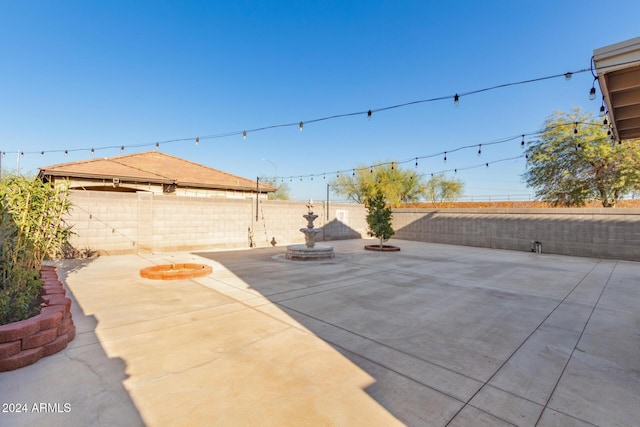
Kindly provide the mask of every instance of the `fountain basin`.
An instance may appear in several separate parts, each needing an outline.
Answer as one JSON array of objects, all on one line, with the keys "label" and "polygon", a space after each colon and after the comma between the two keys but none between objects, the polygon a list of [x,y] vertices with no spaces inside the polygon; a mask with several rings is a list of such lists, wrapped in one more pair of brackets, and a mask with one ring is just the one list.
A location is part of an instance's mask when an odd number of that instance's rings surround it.
[{"label": "fountain basin", "polygon": [[212,267],[204,264],[186,263],[179,264],[169,264],[153,266],[141,269],[140,272],[140,277],[156,280],[172,280],[193,278],[206,276],[212,273]]},{"label": "fountain basin", "polygon": [[323,260],[335,258],[333,247],[322,245],[315,245],[314,247],[310,248],[303,244],[299,244],[297,245],[291,245],[287,247],[287,251],[285,257],[292,260]]}]

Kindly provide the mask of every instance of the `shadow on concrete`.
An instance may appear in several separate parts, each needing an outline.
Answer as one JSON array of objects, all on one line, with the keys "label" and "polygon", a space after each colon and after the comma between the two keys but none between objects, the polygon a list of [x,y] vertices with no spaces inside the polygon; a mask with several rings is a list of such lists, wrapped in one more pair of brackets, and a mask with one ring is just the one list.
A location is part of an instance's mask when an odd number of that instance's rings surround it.
[{"label": "shadow on concrete", "polygon": [[67,297],[72,299],[71,313],[76,330],[76,336],[65,349],[53,355],[43,358],[34,364],[17,370],[0,373],[0,403],[21,403],[21,412],[0,412],[0,426],[27,427],[38,425],[51,427],[106,425],[119,426],[141,426],[145,425],[133,402],[124,386],[124,381],[128,378],[126,362],[120,358],[110,358],[102,347],[96,334],[97,320],[94,315],[86,315],[65,283],[69,276],[91,264],[93,259],[66,260],[58,262],[58,279],[64,283]]},{"label": "shadow on concrete", "polygon": [[[430,415],[426,408],[437,404],[441,397],[404,375],[389,369],[382,363],[368,357],[368,352],[388,351],[390,357],[403,355],[389,348],[384,348],[368,338],[352,331],[362,326],[376,328],[374,323],[382,321],[387,314],[380,310],[378,319],[351,319],[355,322],[372,322],[370,326],[362,325],[345,329],[326,320],[332,318],[332,312],[325,312],[316,316],[313,309],[305,310],[293,302],[299,297],[304,300],[304,294],[329,294],[333,288],[338,299],[352,297],[340,293],[340,287],[358,286],[375,281],[370,275],[371,271],[362,274],[359,264],[345,263],[353,255],[342,250],[334,260],[320,261],[292,261],[281,259],[283,248],[260,248],[242,252],[242,256],[238,258],[238,252],[199,252],[194,254],[218,262],[247,284],[252,289],[257,291],[274,305],[305,329],[331,346],[337,353],[369,375],[374,381],[361,389],[391,414],[405,425],[444,425],[464,403],[450,398],[446,408],[437,408]],[[361,300],[331,302],[324,300],[315,310],[341,310],[335,317],[348,317],[346,304],[352,304],[356,310],[366,303],[367,295],[363,295]],[[364,253],[363,243],[377,242],[359,240],[352,253]],[[405,354],[405,360],[399,363],[411,362],[412,357]],[[383,270],[373,270],[374,275]],[[299,291],[298,297],[292,295]],[[291,286],[288,290],[282,286]]]},{"label": "shadow on concrete", "polygon": [[334,219],[326,224],[321,228],[323,231],[323,238],[328,241],[333,240],[360,239],[363,236],[357,231],[337,219]]},{"label": "shadow on concrete", "polygon": [[[215,261],[231,272],[236,284],[245,285],[269,301],[268,305],[255,300],[255,309],[272,315],[274,306],[299,325],[328,344],[374,379],[362,389],[397,419],[407,425],[557,425],[631,425],[640,414],[628,397],[637,394],[637,385],[623,378],[637,372],[635,327],[638,317],[630,302],[640,300],[640,294],[627,284],[637,280],[637,263],[490,250],[446,245],[435,245],[395,240],[402,252],[389,253],[363,251],[364,240],[339,242],[334,261],[311,262],[282,260],[280,247],[238,252],[201,252],[196,255]],[[612,339],[608,331],[615,331],[619,338]],[[596,398],[605,392],[609,399]]]}]

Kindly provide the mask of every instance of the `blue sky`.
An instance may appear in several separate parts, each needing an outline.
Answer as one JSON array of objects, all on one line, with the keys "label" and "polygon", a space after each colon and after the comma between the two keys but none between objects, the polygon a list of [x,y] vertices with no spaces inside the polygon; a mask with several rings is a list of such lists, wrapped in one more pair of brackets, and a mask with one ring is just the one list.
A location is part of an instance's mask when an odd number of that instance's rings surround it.
[{"label": "blue sky", "polygon": [[[587,73],[505,88],[462,97],[454,107],[453,94],[588,68],[594,49],[639,36],[640,1],[631,1],[386,1],[319,1],[315,2],[261,1],[0,1],[0,150],[7,152],[2,161],[2,170],[17,169],[19,151],[26,152],[19,160],[20,173],[35,173],[42,166],[91,158],[91,147],[100,158],[119,155],[122,144],[126,154],[154,149],[155,142],[160,141],[160,151],[252,179],[259,175],[287,177],[294,199],[325,199],[327,182],[338,171],[382,161],[401,161],[436,154],[433,158],[419,160],[417,169],[420,174],[459,169],[454,175],[465,183],[465,196],[477,198],[533,195],[520,180],[525,167],[523,157],[473,169],[466,168],[521,155],[520,140],[483,147],[479,158],[477,147],[448,154],[446,164],[439,153],[468,145],[477,145],[536,131],[553,111],[578,107],[597,113],[601,102],[587,99],[593,78]],[[245,141],[240,134],[194,142],[196,138],[373,109],[445,95],[448,99],[377,112],[368,121],[365,114],[306,124],[302,133],[294,126],[249,133]],[[297,176],[315,174],[314,180]],[[415,168],[414,159],[404,166]]]}]

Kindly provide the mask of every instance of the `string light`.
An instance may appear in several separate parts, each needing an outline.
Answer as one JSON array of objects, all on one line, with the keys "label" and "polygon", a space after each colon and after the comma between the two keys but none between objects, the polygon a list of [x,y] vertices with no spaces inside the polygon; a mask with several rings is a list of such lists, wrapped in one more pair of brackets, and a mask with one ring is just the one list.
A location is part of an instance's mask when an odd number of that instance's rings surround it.
[{"label": "string light", "polygon": [[574,126],[574,135],[578,133],[578,129],[577,128],[578,124],[576,121],[574,124],[575,128]]},{"label": "string light", "polygon": [[[44,156],[44,151],[41,151],[40,155],[43,156]],[[4,157],[4,152],[2,153],[3,155]]]},{"label": "string light", "polygon": [[599,114],[601,117],[605,115],[605,109],[604,100],[604,96],[603,99],[599,112]]},{"label": "string light", "polygon": [[124,146],[123,144],[120,148],[120,152],[124,152]]},{"label": "string light", "polygon": [[596,94],[595,83],[598,79],[597,75],[594,79],[592,86],[589,93],[589,100],[595,100],[596,96]]},{"label": "string light", "polygon": [[416,156],[415,161],[415,166],[417,169],[418,165],[418,159]]},{"label": "string light", "polygon": [[91,154],[93,158],[95,152],[94,148],[91,148]]},{"label": "string light", "polygon": [[370,120],[372,116],[372,110],[368,110],[367,115],[367,119]]},{"label": "string light", "polygon": [[459,95],[456,93],[454,96],[454,105],[457,106],[459,105]]},{"label": "string light", "polygon": [[478,153],[477,153],[479,157],[481,154],[481,149],[482,145],[480,143],[478,146]]},{"label": "string light", "polygon": [[[590,98],[595,99],[595,82],[598,78],[593,69],[593,61],[591,61],[590,68],[586,68],[554,75],[550,75],[531,79],[505,83],[497,85],[474,90],[460,94],[456,93],[454,96],[454,101],[459,100],[460,96],[466,96],[509,87],[513,86],[527,84],[562,77],[566,78],[570,75],[591,71],[594,77],[594,81],[590,93]],[[367,111],[367,117],[370,119],[374,111],[384,111],[423,103],[451,99],[451,96],[442,96],[426,99],[416,100]],[[255,132],[282,127],[295,126],[299,126],[299,122],[293,123],[278,124],[242,131],[243,138],[246,139],[246,133],[250,131]],[[312,123],[357,115],[362,114],[362,112],[350,112],[352,113],[337,114],[310,120],[306,123]],[[223,138],[238,134],[240,132],[225,132],[225,133],[203,136],[203,139]],[[192,140],[192,138],[181,138],[164,141],[162,143],[178,142]],[[636,64],[640,62],[639,60],[634,60],[619,64],[615,66]],[[145,147],[151,144],[138,144],[131,147]],[[97,148],[100,149],[116,148],[118,146],[106,146]],[[610,68],[605,66],[600,69]],[[196,143],[200,140],[196,137]],[[122,145],[121,151],[125,150]]]},{"label": "string light", "polygon": [[68,156],[68,150],[65,150],[64,153],[65,157]]},{"label": "string light", "polygon": [[155,144],[155,150],[158,151],[159,149],[159,144],[157,141]]},{"label": "string light", "polygon": [[447,158],[447,153],[445,150],[444,155],[444,161],[446,164]]},{"label": "string light", "polygon": [[195,140],[195,145],[198,146],[199,144],[199,137],[196,137]]},{"label": "string light", "polygon": [[606,117],[605,117],[603,121],[603,125],[606,126],[608,125],[608,121]]},{"label": "string light", "polygon": [[300,121],[299,126],[299,132],[302,132],[303,130],[303,123],[304,122]]},{"label": "string light", "polygon": [[246,140],[247,135],[247,131],[245,129],[242,134],[243,136],[243,140]]},{"label": "string light", "polygon": [[521,148],[523,148],[524,150],[525,144],[525,139],[524,141],[525,136],[523,133],[521,143]]},{"label": "string light", "polygon": [[571,80],[573,72],[572,74],[572,72],[568,72],[563,76],[565,76],[565,80]]}]

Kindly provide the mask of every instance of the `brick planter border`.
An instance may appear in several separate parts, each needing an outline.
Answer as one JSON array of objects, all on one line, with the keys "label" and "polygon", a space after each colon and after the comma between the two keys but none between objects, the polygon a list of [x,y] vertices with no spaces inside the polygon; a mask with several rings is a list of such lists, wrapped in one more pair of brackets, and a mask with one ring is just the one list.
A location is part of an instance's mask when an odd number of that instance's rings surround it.
[{"label": "brick planter border", "polygon": [[382,249],[378,244],[377,244],[373,244],[375,245],[365,245],[364,248],[365,250],[383,252],[395,252],[400,251],[400,247],[389,245],[383,245]]},{"label": "brick planter border", "polygon": [[28,319],[0,326],[0,372],[13,370],[33,364],[43,357],[57,353],[66,347],[68,343],[74,339],[76,330],[70,312],[71,300],[65,297],[66,292],[58,278],[56,267],[52,266],[44,266],[39,273],[44,283],[41,292],[41,298],[43,305],[41,313]]}]

